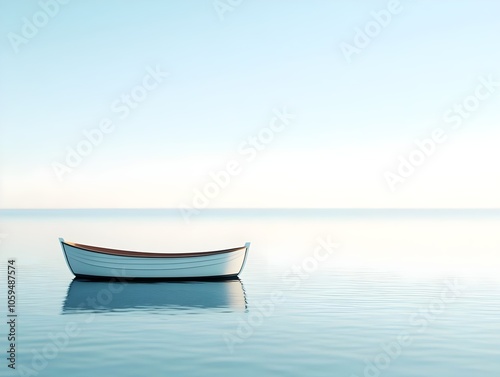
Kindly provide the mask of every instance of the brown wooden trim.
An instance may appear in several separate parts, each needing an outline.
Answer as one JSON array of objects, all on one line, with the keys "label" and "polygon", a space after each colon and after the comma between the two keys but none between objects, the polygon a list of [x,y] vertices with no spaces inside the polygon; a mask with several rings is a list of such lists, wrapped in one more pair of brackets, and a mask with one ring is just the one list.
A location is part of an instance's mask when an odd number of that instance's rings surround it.
[{"label": "brown wooden trim", "polygon": [[215,255],[228,253],[240,250],[245,248],[246,246],[229,249],[213,251],[196,252],[178,253],[167,253],[145,252],[132,251],[106,248],[64,241],[64,243],[70,246],[84,250],[97,253],[120,256],[131,257],[161,258],[174,258],[197,257]]}]

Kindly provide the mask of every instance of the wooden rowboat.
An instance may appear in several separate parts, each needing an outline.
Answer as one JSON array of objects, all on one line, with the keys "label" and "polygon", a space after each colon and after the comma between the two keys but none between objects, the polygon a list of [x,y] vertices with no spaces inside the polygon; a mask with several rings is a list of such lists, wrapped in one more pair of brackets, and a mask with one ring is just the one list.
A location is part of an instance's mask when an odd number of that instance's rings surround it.
[{"label": "wooden rowboat", "polygon": [[104,279],[116,278],[161,279],[184,279],[189,280],[215,278],[221,279],[236,278],[244,267],[250,243],[247,243],[243,246],[230,249],[213,251],[180,253],[160,253],[120,250],[86,245],[65,241],[59,238],[68,267],[77,278]]}]

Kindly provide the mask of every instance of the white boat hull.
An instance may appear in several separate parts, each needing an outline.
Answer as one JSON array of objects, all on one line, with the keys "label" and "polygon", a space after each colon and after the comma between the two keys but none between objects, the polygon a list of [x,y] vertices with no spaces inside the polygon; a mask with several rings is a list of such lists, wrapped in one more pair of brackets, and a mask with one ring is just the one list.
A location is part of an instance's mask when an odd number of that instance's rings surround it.
[{"label": "white boat hull", "polygon": [[186,256],[177,256],[170,254],[166,257],[158,256],[161,254],[148,253],[120,251],[128,254],[116,256],[105,251],[113,249],[104,249],[66,242],[60,238],[61,245],[69,267],[76,277],[99,278],[114,278],[188,279],[211,278],[227,278],[236,277],[243,269],[249,247],[249,242],[243,247],[218,252],[190,253]]}]

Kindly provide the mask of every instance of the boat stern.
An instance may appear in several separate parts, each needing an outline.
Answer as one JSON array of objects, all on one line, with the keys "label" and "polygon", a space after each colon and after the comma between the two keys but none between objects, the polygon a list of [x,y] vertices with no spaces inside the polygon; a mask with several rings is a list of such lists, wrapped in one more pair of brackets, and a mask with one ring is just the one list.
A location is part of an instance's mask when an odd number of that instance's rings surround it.
[{"label": "boat stern", "polygon": [[239,275],[243,270],[243,269],[245,266],[248,255],[248,253],[250,246],[251,243],[250,242],[246,242],[245,245],[245,253],[243,262],[239,271],[237,275]]}]

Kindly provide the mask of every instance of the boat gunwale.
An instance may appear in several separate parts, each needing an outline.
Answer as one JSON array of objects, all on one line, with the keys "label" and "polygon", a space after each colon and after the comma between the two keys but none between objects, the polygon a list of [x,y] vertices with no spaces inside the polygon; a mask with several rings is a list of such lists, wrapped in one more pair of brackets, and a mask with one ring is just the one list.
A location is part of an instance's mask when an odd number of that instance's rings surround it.
[{"label": "boat gunwale", "polygon": [[116,249],[107,248],[82,244],[61,240],[61,243],[74,248],[89,252],[107,255],[125,257],[148,258],[188,258],[209,256],[214,255],[225,254],[245,249],[247,249],[246,245],[244,246],[228,249],[209,251],[190,252],[180,253],[170,253],[148,252],[133,251]]}]

